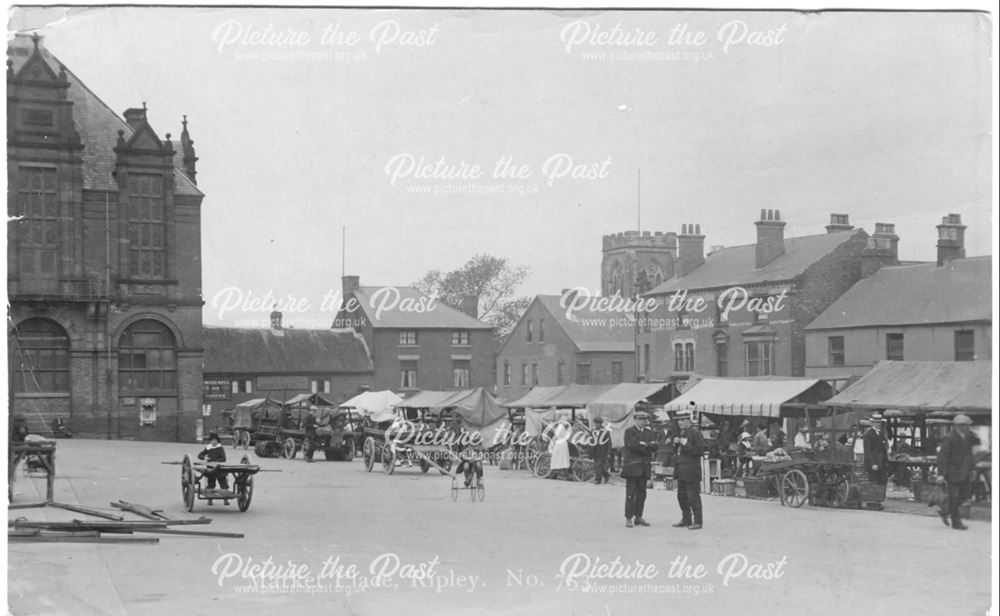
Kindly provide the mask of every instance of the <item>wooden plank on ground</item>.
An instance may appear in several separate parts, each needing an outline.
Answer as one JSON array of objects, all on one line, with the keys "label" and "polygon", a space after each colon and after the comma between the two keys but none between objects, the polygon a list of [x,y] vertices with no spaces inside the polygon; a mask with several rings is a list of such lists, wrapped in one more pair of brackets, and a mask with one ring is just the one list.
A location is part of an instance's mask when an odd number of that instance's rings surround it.
[{"label": "wooden plank on ground", "polygon": [[48,504],[47,501],[37,501],[39,502],[10,504],[8,506],[8,510],[18,509],[37,508],[44,507]]},{"label": "wooden plank on ground", "polygon": [[56,535],[40,535],[34,536],[12,536],[7,539],[11,543],[116,543],[139,544],[155,544],[159,542],[159,538],[153,537],[90,536],[84,537],[78,536]]},{"label": "wooden plank on ground", "polygon": [[110,503],[112,507],[133,513],[141,517],[152,520],[165,520],[169,518],[163,514],[161,509],[152,509],[147,506],[129,503],[120,499],[119,501]]},{"label": "wooden plank on ground", "polygon": [[79,505],[55,502],[50,502],[50,506],[75,512],[115,521],[123,521],[125,517],[108,513],[91,508]]}]

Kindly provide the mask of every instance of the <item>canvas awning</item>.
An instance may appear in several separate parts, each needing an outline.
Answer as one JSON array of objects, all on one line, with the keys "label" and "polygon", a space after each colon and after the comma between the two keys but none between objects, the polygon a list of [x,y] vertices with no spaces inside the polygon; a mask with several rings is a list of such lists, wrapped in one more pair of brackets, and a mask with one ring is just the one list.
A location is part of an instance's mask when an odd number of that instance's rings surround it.
[{"label": "canvas awning", "polygon": [[268,404],[280,407],[281,403],[269,398],[259,398],[257,399],[253,399],[242,402],[236,405],[236,408],[243,408],[256,409]]},{"label": "canvas awning", "polygon": [[608,421],[617,421],[629,415],[638,403],[645,401],[656,403],[667,402],[674,391],[674,385],[662,383],[622,383],[602,394],[587,404],[587,409],[592,419],[600,417]]},{"label": "canvas awning", "polygon": [[563,391],[541,403],[537,404],[536,408],[582,408],[586,407],[588,403],[615,387],[614,385],[584,385],[572,384],[565,387]]},{"label": "canvas awning", "polygon": [[751,416],[780,417],[782,406],[794,402],[817,402],[828,394],[829,385],[819,379],[781,377],[737,378],[719,378],[705,377],[689,388],[682,395],[665,404],[664,411],[671,412],[690,410],[732,416]]},{"label": "canvas awning", "polygon": [[468,395],[470,390],[465,390],[457,392],[453,391],[449,392],[444,391],[424,390],[420,390],[410,397],[395,404],[395,408],[412,409],[419,409],[423,408],[432,409],[439,409],[451,406],[453,401]]},{"label": "canvas awning", "polygon": [[389,390],[375,392],[364,392],[342,403],[339,407],[354,409],[359,415],[371,417],[373,421],[379,422],[392,420],[394,416],[394,405],[403,399]]},{"label": "canvas awning", "polygon": [[299,394],[284,402],[283,405],[288,407],[297,406],[306,406],[311,405],[318,406],[333,407],[337,406],[335,403],[317,393],[311,393],[307,394]]},{"label": "canvas awning", "polygon": [[855,383],[824,403],[826,406],[862,410],[895,409],[918,413],[943,412],[973,414],[990,414],[992,405],[992,361],[881,361]]},{"label": "canvas awning", "polygon": [[513,401],[505,403],[502,406],[509,408],[525,408],[546,407],[545,402],[563,392],[568,386],[551,386],[549,387],[535,386],[525,395]]}]

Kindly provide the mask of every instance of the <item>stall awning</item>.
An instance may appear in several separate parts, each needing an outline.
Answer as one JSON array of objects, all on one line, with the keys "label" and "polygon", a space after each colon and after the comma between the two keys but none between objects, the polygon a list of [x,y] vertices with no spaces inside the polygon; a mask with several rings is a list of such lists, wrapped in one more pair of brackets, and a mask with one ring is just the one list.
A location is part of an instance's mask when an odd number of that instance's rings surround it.
[{"label": "stall awning", "polygon": [[419,409],[423,408],[434,409],[439,409],[451,406],[448,402],[463,398],[470,393],[470,390],[456,391],[445,392],[447,391],[421,390],[410,397],[397,403],[395,408],[414,409]]},{"label": "stall awning", "polygon": [[587,404],[587,409],[591,418],[595,419],[599,417],[611,421],[617,421],[628,415],[638,403],[646,401],[655,403],[666,402],[675,392],[674,385],[662,383],[655,384],[647,383],[622,383],[604,393]]},{"label": "stall awning", "polygon": [[353,409],[362,416],[372,416],[374,421],[385,421],[393,419],[393,406],[402,400],[399,396],[389,390],[373,392],[364,392],[342,403],[339,407]]},{"label": "stall awning", "polygon": [[615,385],[583,385],[573,384],[565,387],[563,391],[541,403],[537,404],[535,408],[584,408],[590,402],[612,389]]},{"label": "stall awning", "polygon": [[[782,406],[797,399],[814,387],[828,387],[824,382],[816,379],[772,377],[748,378],[718,378],[706,377],[666,405],[664,410],[670,412],[689,409],[702,412],[734,416],[755,416],[778,417]],[[694,408],[689,404],[695,402]]]},{"label": "stall awning", "polygon": [[317,393],[311,393],[309,394],[299,394],[288,400],[283,403],[283,406],[295,406],[299,405],[303,406],[310,405],[330,407],[338,406],[335,403]]},{"label": "stall awning", "polygon": [[265,405],[281,406],[281,403],[269,398],[259,398],[257,399],[253,399],[242,402],[236,405],[236,408],[243,408],[256,409]]},{"label": "stall awning", "polygon": [[858,381],[836,396],[824,402],[827,406],[862,410],[893,409],[914,412],[930,412],[939,411],[972,414],[990,414],[992,405],[991,361],[880,361]]},{"label": "stall awning", "polygon": [[503,406],[509,408],[527,408],[546,407],[545,402],[563,392],[568,386],[553,386],[549,387],[535,386],[525,395],[511,402],[504,403]]}]

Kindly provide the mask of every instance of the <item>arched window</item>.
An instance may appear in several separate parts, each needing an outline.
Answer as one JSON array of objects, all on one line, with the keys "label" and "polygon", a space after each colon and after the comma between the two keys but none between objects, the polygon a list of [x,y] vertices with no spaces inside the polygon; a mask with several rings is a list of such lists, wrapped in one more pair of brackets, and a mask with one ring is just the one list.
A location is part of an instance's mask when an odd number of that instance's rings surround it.
[{"label": "arched window", "polygon": [[45,318],[31,318],[22,322],[15,328],[11,342],[11,367],[13,371],[12,388],[14,393],[69,393],[69,337],[63,328],[55,322]]},{"label": "arched window", "polygon": [[176,343],[172,333],[164,324],[147,318],[130,325],[119,340],[119,367],[120,391],[124,393],[160,393],[176,391]]}]

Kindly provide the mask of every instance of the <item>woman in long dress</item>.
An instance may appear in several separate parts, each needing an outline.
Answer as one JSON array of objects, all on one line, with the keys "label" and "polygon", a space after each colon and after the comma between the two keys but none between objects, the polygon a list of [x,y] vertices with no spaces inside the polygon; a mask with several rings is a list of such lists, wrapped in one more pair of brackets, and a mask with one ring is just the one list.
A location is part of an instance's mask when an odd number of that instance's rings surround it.
[{"label": "woman in long dress", "polygon": [[549,443],[548,451],[551,455],[551,462],[550,469],[553,473],[549,476],[555,477],[558,472],[568,473],[570,468],[570,459],[569,440],[572,432],[571,428],[567,422],[560,420],[556,424],[551,432],[552,436]]}]

